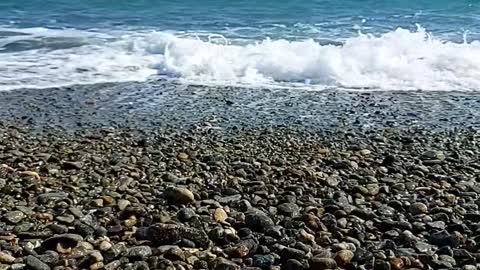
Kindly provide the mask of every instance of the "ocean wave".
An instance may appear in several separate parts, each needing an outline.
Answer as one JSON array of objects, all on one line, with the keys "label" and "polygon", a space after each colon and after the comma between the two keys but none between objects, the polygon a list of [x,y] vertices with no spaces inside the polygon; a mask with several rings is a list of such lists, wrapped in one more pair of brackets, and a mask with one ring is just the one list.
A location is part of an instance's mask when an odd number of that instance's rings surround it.
[{"label": "ocean wave", "polygon": [[[265,39],[261,41],[250,41],[229,39],[217,34],[201,33],[182,33],[160,32],[150,30],[103,33],[93,31],[34,29],[9,29],[19,35],[0,35],[0,90],[30,87],[39,88],[77,84],[125,81],[142,81],[159,77],[171,77],[186,83],[225,85],[245,85],[251,87],[307,87],[313,89],[335,88],[344,89],[405,90],[453,90],[474,91],[480,89],[480,43],[476,41],[459,43],[441,40],[419,27],[417,31],[400,29],[379,35],[362,34],[339,41],[325,39],[319,34],[318,39],[293,40],[279,39]],[[8,40],[37,41],[36,46],[7,51]],[[37,42],[47,37],[50,44],[58,44],[51,39],[63,39],[62,48],[40,47]],[[76,46],[63,46],[71,43]]]}]

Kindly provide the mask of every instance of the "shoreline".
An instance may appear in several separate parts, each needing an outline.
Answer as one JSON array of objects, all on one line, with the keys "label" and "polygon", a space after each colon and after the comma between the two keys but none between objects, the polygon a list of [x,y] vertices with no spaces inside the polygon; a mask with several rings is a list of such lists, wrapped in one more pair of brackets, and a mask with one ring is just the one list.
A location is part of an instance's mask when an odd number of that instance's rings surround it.
[{"label": "shoreline", "polygon": [[118,83],[74,86],[70,87],[46,89],[27,89],[4,92],[0,92],[0,121],[12,122],[40,129],[58,128],[67,131],[107,127],[136,129],[140,130],[173,127],[187,129],[206,122],[224,130],[287,127],[304,131],[379,130],[386,128],[419,128],[434,129],[439,131],[460,128],[480,128],[480,92],[403,92],[391,91],[371,92],[323,91],[319,92],[282,89],[258,89],[227,87],[212,87],[185,85],[159,81],[146,83]]}]

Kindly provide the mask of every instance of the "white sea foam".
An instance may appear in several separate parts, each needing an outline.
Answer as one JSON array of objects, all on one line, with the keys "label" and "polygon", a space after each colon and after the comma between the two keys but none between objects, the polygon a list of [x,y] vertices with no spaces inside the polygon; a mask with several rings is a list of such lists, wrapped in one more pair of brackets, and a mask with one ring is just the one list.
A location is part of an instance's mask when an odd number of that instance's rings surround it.
[{"label": "white sea foam", "polygon": [[458,43],[443,41],[434,37],[421,28],[414,32],[400,29],[378,36],[362,34],[346,39],[343,44],[324,45],[314,39],[295,41],[266,39],[255,43],[245,44],[244,40],[237,42],[218,35],[203,34],[199,35],[146,31],[141,32],[103,33],[69,30],[14,29],[21,34],[0,38],[1,46],[19,40],[26,41],[43,37],[58,38],[81,38],[84,43],[67,48],[39,48],[9,52],[0,52],[0,90],[6,90],[24,87],[42,88],[62,85],[125,81],[144,81],[159,75],[176,78],[189,83],[273,87],[284,86],[307,87],[315,89],[335,87],[344,89],[421,90],[462,90],[471,91],[480,90],[480,41]]}]

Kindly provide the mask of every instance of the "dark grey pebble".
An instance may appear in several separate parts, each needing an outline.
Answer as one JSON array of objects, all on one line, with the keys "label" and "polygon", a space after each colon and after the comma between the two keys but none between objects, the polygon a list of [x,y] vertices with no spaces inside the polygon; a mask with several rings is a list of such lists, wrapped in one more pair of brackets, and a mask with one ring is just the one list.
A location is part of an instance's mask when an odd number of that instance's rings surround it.
[{"label": "dark grey pebble", "polygon": [[208,237],[205,231],[199,229],[186,227],[181,225],[169,224],[159,224],[161,223],[150,226],[146,231],[146,235],[147,239],[156,245],[173,245],[179,243],[182,239],[186,239],[192,241],[198,247],[205,247],[208,245],[209,241]]},{"label": "dark grey pebble", "polygon": [[188,221],[194,217],[196,216],[195,210],[194,210],[190,208],[182,208],[177,214],[177,216],[178,220],[184,222]]},{"label": "dark grey pebble", "polygon": [[82,162],[64,161],[62,164],[64,169],[67,170],[78,170],[82,169],[83,165],[83,163]]},{"label": "dark grey pebble", "polygon": [[54,201],[63,200],[68,198],[68,193],[64,192],[58,192],[54,193],[46,193],[40,194],[37,198],[38,203],[41,204],[45,204],[49,202],[50,201]]},{"label": "dark grey pebble", "polygon": [[278,206],[278,211],[279,209],[280,214],[291,217],[298,216],[300,212],[300,208],[294,203],[283,203]]},{"label": "dark grey pebble", "polygon": [[129,248],[128,247],[127,253],[126,255],[131,258],[140,260],[144,260],[148,258],[148,257],[152,255],[152,249],[148,246],[137,246]]},{"label": "dark grey pebble", "polygon": [[16,224],[23,220],[26,216],[23,212],[19,211],[12,211],[8,212],[3,216],[5,220],[12,224]]},{"label": "dark grey pebble", "polygon": [[462,241],[461,236],[455,233],[450,234],[450,233],[445,230],[444,230],[431,234],[429,240],[431,244],[436,245],[440,247],[447,246],[454,247],[458,246],[461,242]]},{"label": "dark grey pebble", "polygon": [[59,235],[56,235],[52,237],[45,240],[42,244],[45,248],[52,250],[56,250],[55,249],[58,243],[61,243],[65,248],[77,246],[78,242],[82,241],[83,237],[81,235],[75,234],[63,234]]},{"label": "dark grey pebble", "polygon": [[331,258],[316,257],[312,257],[309,262],[310,264],[310,269],[316,269],[320,270],[329,269],[335,269],[337,268],[337,264],[335,260]]},{"label": "dark grey pebble", "polygon": [[30,269],[35,270],[50,270],[51,268],[46,264],[37,258],[31,255],[30,255],[26,257],[25,262],[26,266]]},{"label": "dark grey pebble", "polygon": [[224,258],[217,258],[213,263],[213,269],[218,270],[240,270],[241,268],[239,265],[231,261]]},{"label": "dark grey pebble", "polygon": [[247,212],[245,218],[245,222],[247,226],[251,229],[255,231],[265,232],[266,231],[274,226],[274,223],[270,217],[269,217],[264,213],[259,210],[252,210],[254,211]]},{"label": "dark grey pebble", "polygon": [[269,268],[270,267],[274,264],[275,260],[274,256],[270,255],[254,255],[253,258],[253,266],[259,267],[265,269]]}]

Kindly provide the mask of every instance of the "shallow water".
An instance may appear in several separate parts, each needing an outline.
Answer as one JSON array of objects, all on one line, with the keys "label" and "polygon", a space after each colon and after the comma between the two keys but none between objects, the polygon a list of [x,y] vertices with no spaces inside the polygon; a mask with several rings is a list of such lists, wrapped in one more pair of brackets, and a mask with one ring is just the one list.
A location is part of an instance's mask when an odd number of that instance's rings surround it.
[{"label": "shallow water", "polygon": [[475,91],[480,89],[480,3],[476,1],[389,1],[355,0],[339,1],[327,0],[305,1],[224,1],[100,1],[34,0],[22,1],[6,0],[0,2],[0,91],[24,88],[41,88],[79,84],[90,84],[106,82],[145,81],[161,78],[176,78],[180,83],[225,86],[244,86],[260,88],[331,89],[416,90],[444,90]]}]

